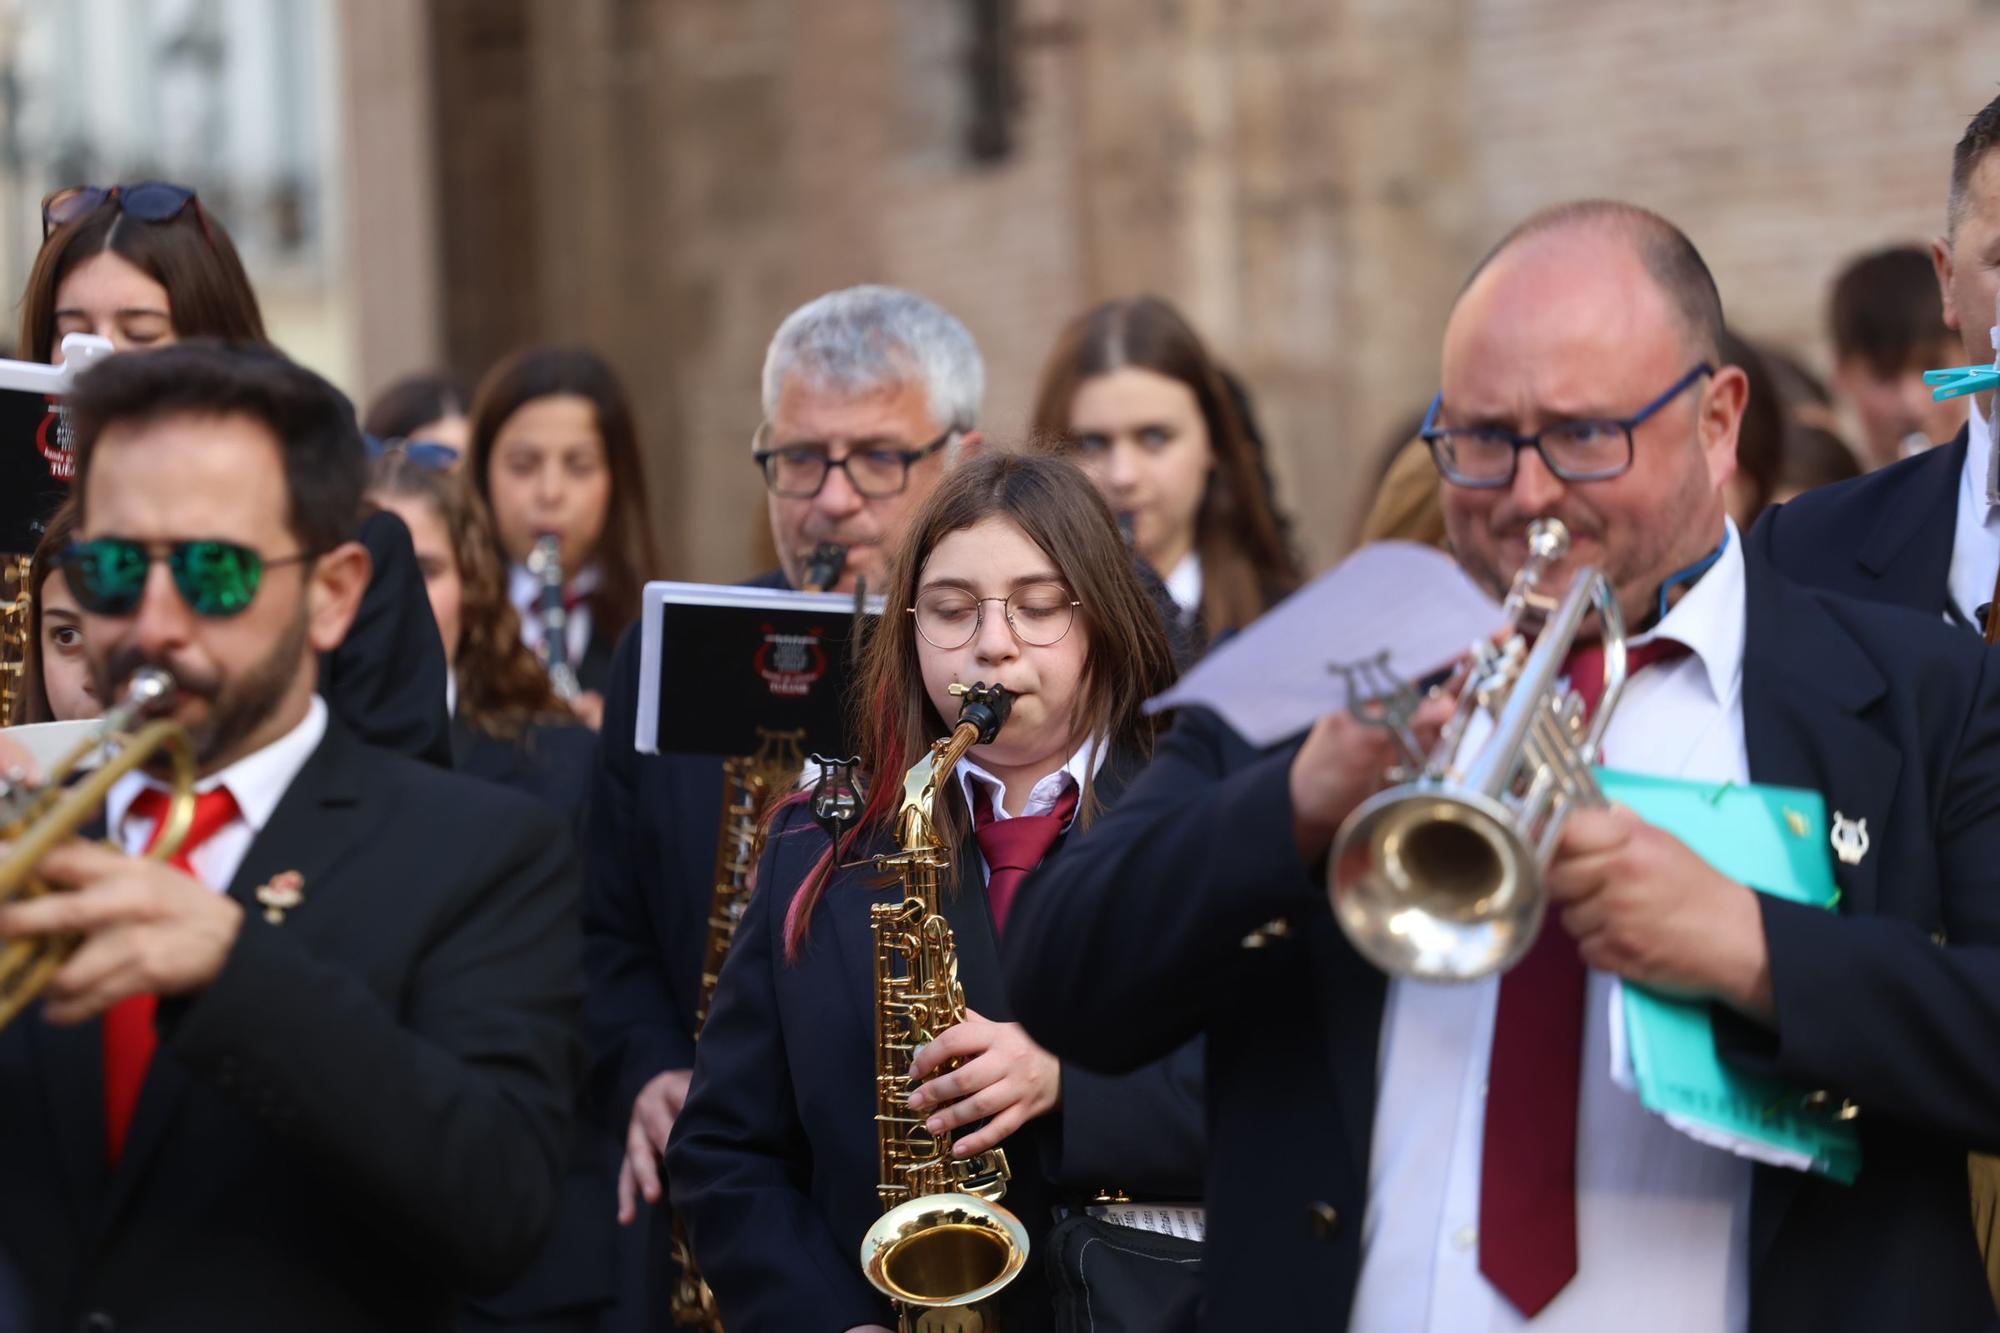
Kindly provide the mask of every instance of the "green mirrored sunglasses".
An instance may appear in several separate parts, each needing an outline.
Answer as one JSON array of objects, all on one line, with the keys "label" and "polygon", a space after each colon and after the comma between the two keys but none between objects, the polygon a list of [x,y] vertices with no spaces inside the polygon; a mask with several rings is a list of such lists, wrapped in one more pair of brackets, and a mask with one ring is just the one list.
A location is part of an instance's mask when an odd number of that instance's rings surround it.
[{"label": "green mirrored sunglasses", "polygon": [[204,617],[225,618],[239,614],[252,603],[266,569],[313,559],[312,552],[267,559],[250,547],[219,540],[194,540],[154,546],[113,536],[72,544],[57,561],[73,597],[86,613],[107,616],[130,616],[140,607],[152,562],[164,557],[178,592],[192,611]]}]

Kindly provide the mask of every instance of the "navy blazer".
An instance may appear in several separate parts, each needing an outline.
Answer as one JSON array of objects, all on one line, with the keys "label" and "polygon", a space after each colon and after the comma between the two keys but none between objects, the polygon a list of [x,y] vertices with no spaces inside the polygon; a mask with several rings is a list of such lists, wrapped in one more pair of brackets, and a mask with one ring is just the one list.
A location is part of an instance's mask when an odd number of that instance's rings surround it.
[{"label": "navy blazer", "polygon": [[[689,1098],[675,1128],[667,1158],[672,1196],[730,1328],[838,1331],[864,1323],[895,1324],[889,1304],[862,1277],[858,1252],[865,1230],[879,1217],[871,906],[897,897],[871,867],[857,865],[836,875],[813,918],[809,938],[796,964],[783,959],[783,921],[795,892],[827,842],[800,805],[781,810],[759,870],[760,889],[752,898],[703,1032]],[[1122,1078],[1065,1070],[1059,1110],[1030,1123],[1003,1143],[1013,1175],[1004,1201],[1032,1238],[1029,1268],[1000,1297],[1001,1320],[1010,1333],[1051,1327],[1052,1312],[1040,1251],[1059,1194],[1049,1168],[1075,1173],[1077,1190],[1127,1183],[1154,1172],[1188,1190],[1200,1163],[1199,1049],[1184,1049]],[[941,908],[954,929],[966,1004],[987,1018],[1008,1022],[1011,1013],[978,857],[968,846],[956,856]],[[1103,800],[1114,800],[1123,777],[1108,762],[1096,785]],[[886,838],[868,850],[890,850]]]},{"label": "navy blazer", "polygon": [[543,802],[565,817],[579,846],[586,832],[588,801],[597,755],[598,735],[580,723],[559,721],[529,725],[517,738],[500,738],[476,729],[455,714],[450,734],[456,771],[513,789]]},{"label": "navy blazer", "polygon": [[[1948,580],[1955,535],[1958,489],[1968,450],[1968,431],[1963,428],[1952,442],[1866,475],[1811,490],[1766,512],[1753,527],[1747,543],[1788,577],[1805,584],[1872,601],[1885,602],[1940,616],[1947,614]],[[1969,617],[1979,609],[1972,605],[1955,610]]]},{"label": "navy blazer", "polygon": [[[518,795],[359,743],[336,717],[246,854],[228,892],[246,908],[241,932],[220,974],[204,991],[160,1004],[160,1040],[120,1163],[105,1169],[101,1023],[54,1028],[33,1007],[0,1036],[0,1264],[13,1264],[36,1309],[33,1329],[125,1328],[192,1333],[231,1329],[451,1331],[457,1295],[507,1283],[535,1252],[554,1213],[579,1059],[574,855],[558,817]],[[301,873],[306,897],[278,925],[268,924],[253,891],[283,869]]]},{"label": "navy blazer", "polygon": [[[1725,1054],[1860,1105],[1863,1167],[1853,1187],[1767,1166],[1755,1168],[1750,1233],[1750,1314],[1753,1333],[2000,1329],[1970,1224],[1964,1153],[2000,1147],[2000,712],[2000,674],[1986,648],[1938,618],[1804,590],[1751,551],[1742,703],[1750,770],[1756,781],[1818,788],[1832,809],[1866,822],[1873,847],[1858,865],[1834,867],[1843,893],[1839,914],[1761,899],[1778,1018],[1775,1031],[1724,1023]],[[1208,1326],[1216,1329],[1324,1327],[1349,1311],[1361,1266],[1385,978],[1354,953],[1329,916],[1321,866],[1302,865],[1294,840],[1288,777],[1298,740],[1259,752],[1209,713],[1189,712],[1118,808],[1045,870],[1011,926],[1015,1012],[1038,1040],[1066,1058],[1108,1071],[1136,1067],[1202,1030],[1209,1035]],[[1246,951],[1243,937],[1276,917],[1291,921],[1291,935]]]}]

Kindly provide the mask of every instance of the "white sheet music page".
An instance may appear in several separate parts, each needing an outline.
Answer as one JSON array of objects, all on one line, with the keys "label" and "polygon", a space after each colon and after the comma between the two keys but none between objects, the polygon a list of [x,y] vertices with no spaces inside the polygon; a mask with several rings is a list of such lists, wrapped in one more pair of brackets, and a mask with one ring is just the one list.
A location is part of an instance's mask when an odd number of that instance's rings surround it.
[{"label": "white sheet music page", "polygon": [[1365,546],[1214,649],[1171,689],[1147,702],[1147,712],[1192,705],[1208,706],[1255,746],[1267,746],[1303,730],[1323,714],[1346,707],[1348,686],[1338,667],[1384,658],[1396,678],[1412,683],[1443,669],[1506,623],[1501,605],[1476,586],[1450,556],[1432,547],[1407,542],[1383,542]]}]

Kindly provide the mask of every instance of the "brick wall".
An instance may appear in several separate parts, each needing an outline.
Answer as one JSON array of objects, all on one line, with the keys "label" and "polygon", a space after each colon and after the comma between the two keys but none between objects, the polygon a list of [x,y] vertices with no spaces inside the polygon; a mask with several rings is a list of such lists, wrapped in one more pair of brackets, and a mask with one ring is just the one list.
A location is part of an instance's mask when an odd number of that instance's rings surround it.
[{"label": "brick wall", "polygon": [[[1017,0],[1010,70],[1020,89],[1007,156],[980,163],[965,148],[971,81],[964,72],[971,0],[434,0],[445,178],[446,347],[467,370],[529,328],[605,341],[636,384],[671,575],[725,580],[746,574],[766,555],[759,487],[745,461],[763,343],[787,310],[820,291],[858,281],[893,281],[927,292],[966,318],[990,360],[989,426],[1004,438],[1022,431],[1040,362],[1057,327],[1087,302],[1144,288],[1178,301],[1251,384],[1309,554],[1323,564],[1343,549],[1387,434],[1432,391],[1441,325],[1464,269],[1516,218],[1561,198],[1609,194],[1656,207],[1685,226],[1715,266],[1734,323],[1820,360],[1824,287],[1844,258],[1867,246],[1930,236],[1941,216],[1950,148],[1967,120],[2000,86],[2000,2],[1911,4],[1876,0],[1681,0],[1672,6],[1526,0]],[[479,220],[493,198],[510,204],[508,217]]]}]

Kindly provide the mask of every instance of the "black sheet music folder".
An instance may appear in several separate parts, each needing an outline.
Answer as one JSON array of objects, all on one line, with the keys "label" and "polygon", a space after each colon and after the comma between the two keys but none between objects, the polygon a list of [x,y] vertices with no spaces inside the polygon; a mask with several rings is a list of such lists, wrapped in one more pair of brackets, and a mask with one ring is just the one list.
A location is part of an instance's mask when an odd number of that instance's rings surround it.
[{"label": "black sheet music folder", "polygon": [[33,362],[0,360],[0,553],[26,555],[34,552],[50,516],[68,495],[75,468],[58,406],[59,396],[67,391],[75,374],[112,350],[109,340],[74,333],[63,340],[66,363],[59,368]]},{"label": "black sheet music folder", "polygon": [[[640,752],[731,756],[753,754],[759,747],[758,730],[805,730],[804,751],[835,755],[852,753],[846,709],[854,666],[850,646],[855,629],[855,605],[852,596],[688,583],[657,582],[646,585],[642,613],[641,691],[636,716],[635,746]],[[882,611],[879,597],[863,613],[872,619]]]}]

